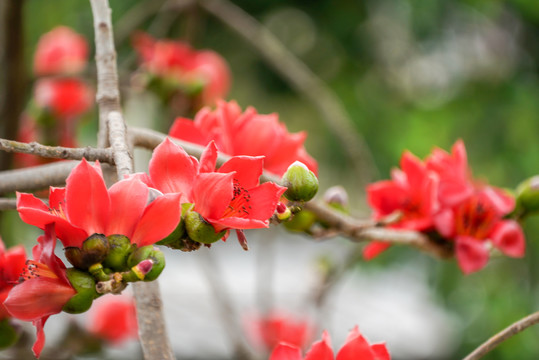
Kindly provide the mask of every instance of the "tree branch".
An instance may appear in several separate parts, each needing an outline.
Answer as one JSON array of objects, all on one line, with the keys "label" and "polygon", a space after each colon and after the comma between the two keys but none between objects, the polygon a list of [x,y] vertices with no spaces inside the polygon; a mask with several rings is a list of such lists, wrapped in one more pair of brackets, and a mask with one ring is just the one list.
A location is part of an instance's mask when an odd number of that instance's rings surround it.
[{"label": "tree branch", "polygon": [[354,167],[360,184],[367,184],[378,173],[368,146],[363,138],[354,127],[343,105],[334,92],[303,63],[298,59],[267,29],[247,13],[231,2],[226,0],[199,0],[200,6],[213,15],[235,31],[252,45],[276,71],[294,88],[309,101],[320,113],[327,126],[343,144],[343,149],[348,155]]},{"label": "tree branch", "polygon": [[104,149],[88,147],[84,148],[71,148],[56,146],[48,146],[42,145],[36,142],[26,143],[4,139],[0,139],[0,150],[3,150],[7,152],[13,152],[31,154],[47,158],[78,160],[85,158],[90,161],[94,161],[97,160],[104,163],[113,163],[112,153],[110,149]]},{"label": "tree branch", "polygon": [[[98,91],[97,98],[100,116],[100,124],[98,140],[98,144],[101,148],[106,145],[108,140],[112,147],[118,178],[133,172],[133,163],[126,140],[126,128],[121,112],[115,47],[114,46],[109,3],[108,0],[90,0],[94,19],[94,23],[98,80]],[[163,314],[162,303],[158,281],[151,282],[141,282],[133,284],[137,310],[137,319],[139,327],[139,335],[145,359],[150,360],[173,360],[174,356],[168,338]]]},{"label": "tree branch", "polygon": [[536,312],[524,318],[517,321],[506,328],[489,339],[462,360],[476,360],[481,358],[488,353],[494,349],[504,341],[521,332],[529,327],[539,323],[539,312]]},{"label": "tree branch", "polygon": [[0,194],[4,194],[16,191],[27,191],[47,188],[50,186],[60,186],[64,184],[66,179],[72,170],[78,163],[78,161],[62,161],[59,162],[27,168],[0,172]]}]

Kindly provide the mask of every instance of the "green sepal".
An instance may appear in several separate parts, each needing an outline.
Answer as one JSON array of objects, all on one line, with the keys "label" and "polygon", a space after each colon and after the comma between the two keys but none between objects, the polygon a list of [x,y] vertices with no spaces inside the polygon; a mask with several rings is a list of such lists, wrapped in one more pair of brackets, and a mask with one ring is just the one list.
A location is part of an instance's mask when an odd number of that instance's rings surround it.
[{"label": "green sepal", "polygon": [[296,213],[295,213],[291,220],[283,223],[286,229],[297,232],[308,232],[317,220],[316,215],[310,211],[306,210],[302,210]]},{"label": "green sepal", "polygon": [[88,310],[91,307],[92,301],[101,295],[96,290],[96,285],[95,281],[91,275],[85,272],[72,268],[67,268],[66,273],[67,277],[73,287],[77,293],[63,306],[62,310],[68,313],[75,314],[82,313]]},{"label": "green sepal", "polygon": [[81,248],[75,247],[69,247],[65,248],[65,255],[69,262],[75,267],[82,270],[87,270],[92,265],[102,262],[107,256],[109,251],[109,244],[107,238],[101,234],[94,233],[83,242]]},{"label": "green sepal", "polygon": [[205,244],[211,244],[219,240],[226,234],[226,230],[216,233],[215,228],[209,223],[198,213],[190,209],[185,215],[185,225],[187,233],[190,239],[197,242]]},{"label": "green sepal", "polygon": [[144,260],[152,260],[153,266],[151,270],[144,276],[144,281],[151,281],[156,279],[160,275],[164,268],[166,264],[164,254],[157,248],[152,245],[148,245],[137,249],[132,253],[128,259],[128,265],[130,269],[137,265]]},{"label": "green sepal", "polygon": [[124,235],[114,234],[107,237],[110,248],[107,257],[104,259],[103,264],[106,267],[114,270],[115,271],[123,271],[127,269],[127,260],[136,247],[136,246],[131,244],[130,240]]}]

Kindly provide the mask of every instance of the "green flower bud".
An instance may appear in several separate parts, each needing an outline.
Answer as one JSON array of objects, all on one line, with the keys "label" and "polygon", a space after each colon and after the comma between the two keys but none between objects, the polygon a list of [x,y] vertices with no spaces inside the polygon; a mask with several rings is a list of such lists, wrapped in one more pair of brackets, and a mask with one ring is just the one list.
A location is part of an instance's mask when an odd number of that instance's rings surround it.
[{"label": "green flower bud", "polygon": [[182,219],[176,228],[172,233],[162,240],[156,243],[156,245],[159,245],[166,246],[173,249],[178,249],[181,247],[181,243],[182,239],[186,236],[185,223],[186,222]]},{"label": "green flower bud", "polygon": [[318,180],[315,174],[307,168],[308,167],[301,162],[297,161],[290,165],[288,169],[282,177],[282,183],[287,189],[284,195],[289,201],[309,201],[315,196],[318,190]]},{"label": "green flower bud", "polygon": [[82,243],[82,248],[74,247],[67,247],[65,250],[65,254],[68,261],[74,266],[79,269],[84,270],[88,269],[93,264],[101,263],[107,256],[109,251],[109,244],[107,238],[101,234],[93,234]]},{"label": "green flower bud", "polygon": [[302,211],[295,213],[291,220],[287,222],[283,223],[286,228],[291,231],[302,232],[308,232],[317,220],[315,214],[307,210],[302,210]]},{"label": "green flower bud", "polygon": [[110,268],[116,271],[123,271],[127,269],[127,260],[129,256],[134,250],[134,246],[130,242],[129,238],[123,235],[114,234],[116,235],[110,235],[107,237],[110,248],[107,257],[104,259],[103,264],[105,267]]},{"label": "green flower bud", "polygon": [[73,287],[77,293],[63,306],[63,311],[74,314],[82,313],[89,309],[94,299],[100,296],[96,290],[96,284],[92,276],[85,272],[83,272],[74,268],[68,268],[66,272],[67,277]]},{"label": "green flower bud", "polygon": [[[129,267],[134,271],[133,268],[141,263],[146,260],[151,260],[152,264],[151,270],[144,275],[144,281],[151,281],[156,279],[160,274],[163,270],[165,266],[165,258],[163,253],[157,248],[152,245],[148,245],[137,249],[130,255],[127,262]],[[142,272],[146,271],[143,269],[138,269]]]},{"label": "green flower bud", "polygon": [[190,210],[185,215],[185,225],[187,233],[190,239],[197,242],[205,244],[210,244],[215,242],[221,239],[225,235],[226,231],[222,231],[216,234],[215,228],[210,224],[198,213],[194,211]]},{"label": "green flower bud", "polygon": [[517,205],[523,212],[527,213],[531,213],[539,211],[539,175],[527,179],[517,186],[516,193],[516,199]]},{"label": "green flower bud", "polygon": [[15,327],[11,324],[8,318],[6,318],[0,321],[0,349],[6,348],[15,344],[19,337],[19,333]]},{"label": "green flower bud", "polygon": [[328,188],[324,194],[324,202],[333,208],[341,212],[348,214],[349,212],[349,202],[348,195],[345,189],[342,186],[338,185]]}]

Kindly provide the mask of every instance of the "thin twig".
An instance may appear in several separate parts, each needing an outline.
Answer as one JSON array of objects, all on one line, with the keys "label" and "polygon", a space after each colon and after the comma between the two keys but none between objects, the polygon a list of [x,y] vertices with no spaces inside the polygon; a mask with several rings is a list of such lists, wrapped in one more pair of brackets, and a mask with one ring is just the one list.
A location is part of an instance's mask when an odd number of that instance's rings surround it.
[{"label": "thin twig", "polygon": [[512,324],[503,330],[492,337],[482,344],[471,353],[462,360],[476,360],[481,358],[488,353],[494,349],[504,341],[521,332],[529,327],[539,323],[539,312],[536,312],[523,318]]},{"label": "thin twig", "polygon": [[223,22],[250,43],[281,76],[294,88],[317,108],[329,129],[340,139],[343,145],[343,149],[348,155],[356,171],[359,183],[366,184],[371,181],[377,172],[372,156],[364,139],[354,127],[342,103],[335,93],[303,63],[289,51],[285,47],[272,33],[251,16],[233,3],[226,0],[199,0],[199,4],[207,11]]},{"label": "thin twig", "polygon": [[97,160],[104,163],[113,163],[112,153],[110,149],[105,149],[88,147],[82,148],[71,148],[56,146],[47,146],[37,143],[38,142],[25,143],[12,140],[0,139],[0,149],[9,152],[23,153],[36,155],[47,158],[65,159],[72,160],[80,160],[85,157],[88,161],[93,161]]},{"label": "thin twig", "polygon": [[14,198],[0,198],[0,210],[12,210],[16,209],[16,199]]},{"label": "thin twig", "polygon": [[[94,19],[97,69],[98,77],[98,91],[97,98],[100,115],[100,124],[98,142],[99,147],[106,146],[107,140],[111,145],[119,179],[133,171],[133,163],[126,140],[126,127],[121,113],[116,58],[111,21],[110,10],[108,0],[90,0]],[[141,282],[133,284],[137,310],[137,318],[139,329],[139,335],[145,360],[173,360],[174,356],[168,339],[163,312],[159,286],[157,281],[147,283]]]}]

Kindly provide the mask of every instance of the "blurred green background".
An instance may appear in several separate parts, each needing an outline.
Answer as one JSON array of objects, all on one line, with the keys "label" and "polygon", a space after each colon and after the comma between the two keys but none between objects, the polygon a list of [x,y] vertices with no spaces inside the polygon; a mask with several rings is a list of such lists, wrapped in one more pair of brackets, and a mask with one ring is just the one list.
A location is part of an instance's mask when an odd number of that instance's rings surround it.
[{"label": "blurred green background", "polygon": [[[435,145],[448,150],[457,138],[464,139],[474,176],[486,179],[494,185],[513,189],[521,180],[536,174],[539,168],[539,2],[535,0],[373,0],[357,1],[243,0],[234,2],[274,33],[280,41],[328,85],[343,103],[358,133],[363,135],[374,158],[378,174],[376,179],[387,178],[391,167],[396,166],[404,148],[423,158]],[[259,53],[223,24],[201,10],[185,9],[181,12],[155,11],[164,1],[111,0],[113,22],[129,22],[125,17],[134,6],[147,6],[148,17],[137,27],[159,37],[182,38],[189,37],[195,48],[211,48],[223,55],[229,63],[233,74],[233,86],[228,98],[237,100],[242,107],[255,106],[260,113],[277,112],[291,131],[308,130],[307,150],[319,161],[322,189],[341,182],[347,187],[357,213],[365,215],[364,190],[354,177],[340,139],[332,135],[313,106],[267,65]],[[429,280],[439,303],[460,317],[462,323],[461,344],[448,359],[461,358],[494,333],[521,317],[537,310],[539,302],[539,247],[535,234],[539,233],[538,218],[529,218],[525,225],[528,244],[527,255],[523,261],[501,257],[491,260],[486,269],[464,277],[453,262],[439,262],[411,249],[394,248],[374,262],[357,264],[364,271],[376,271],[389,264],[402,262],[429,261]],[[71,26],[92,41],[93,33],[91,12],[87,1],[59,0],[49,1],[27,0],[25,7],[25,52],[30,74],[31,59],[39,36],[60,24]],[[508,341],[486,358],[491,359],[534,359],[539,357],[539,329],[532,328]],[[122,84],[128,84],[127,74],[136,68],[129,39],[117,44]],[[4,220],[4,239],[17,239],[20,231],[5,224],[17,218],[9,214]],[[86,123],[81,137],[86,144],[93,142],[96,126],[95,121]],[[91,78],[96,71],[92,63],[87,75]]]}]

